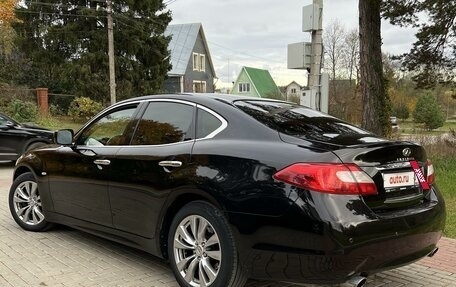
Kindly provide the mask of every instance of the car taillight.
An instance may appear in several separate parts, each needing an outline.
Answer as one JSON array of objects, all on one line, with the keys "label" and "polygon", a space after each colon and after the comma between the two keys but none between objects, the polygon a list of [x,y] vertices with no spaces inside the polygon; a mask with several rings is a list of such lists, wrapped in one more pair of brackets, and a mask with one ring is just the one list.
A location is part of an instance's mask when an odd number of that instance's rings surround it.
[{"label": "car taillight", "polygon": [[375,184],[371,177],[370,177],[355,164],[343,164],[321,163],[296,163],[281,170],[274,174],[274,179],[294,185],[302,188],[324,193],[351,195],[377,195],[377,189]]},{"label": "car taillight", "polygon": [[430,186],[431,185],[435,182],[435,171],[432,162],[429,160],[428,160],[426,165],[427,169],[427,182]]}]

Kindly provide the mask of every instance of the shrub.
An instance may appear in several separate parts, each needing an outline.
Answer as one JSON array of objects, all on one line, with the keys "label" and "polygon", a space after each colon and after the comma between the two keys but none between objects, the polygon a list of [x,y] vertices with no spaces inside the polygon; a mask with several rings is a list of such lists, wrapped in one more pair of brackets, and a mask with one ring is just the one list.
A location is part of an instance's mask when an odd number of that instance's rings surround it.
[{"label": "shrub", "polygon": [[415,122],[424,124],[425,128],[430,130],[438,128],[444,125],[445,119],[444,115],[441,109],[438,104],[435,96],[430,93],[425,93],[420,96],[418,100],[414,111],[413,112],[413,117]]},{"label": "shrub", "polygon": [[49,111],[51,116],[65,116],[66,114],[64,109],[58,105],[51,104],[49,107]]},{"label": "shrub", "polygon": [[409,116],[409,110],[407,105],[403,103],[401,103],[393,108],[393,115],[394,115],[398,118],[403,119],[407,119]]},{"label": "shrub", "polygon": [[289,102],[293,102],[297,104],[300,104],[300,99],[299,95],[298,95],[293,94],[289,96],[288,99]]},{"label": "shrub", "polygon": [[95,101],[87,97],[78,97],[71,102],[68,112],[69,113],[67,114],[75,120],[87,120],[91,118],[99,112],[103,108],[101,103]]},{"label": "shrub", "polygon": [[13,99],[9,104],[7,108],[7,113],[13,118],[19,122],[32,122],[36,121],[38,114],[38,109],[37,105],[31,102],[19,100],[20,99]]},{"label": "shrub", "polygon": [[270,92],[268,93],[263,97],[267,98],[279,100],[284,100],[285,98],[280,91],[275,91],[277,92]]}]

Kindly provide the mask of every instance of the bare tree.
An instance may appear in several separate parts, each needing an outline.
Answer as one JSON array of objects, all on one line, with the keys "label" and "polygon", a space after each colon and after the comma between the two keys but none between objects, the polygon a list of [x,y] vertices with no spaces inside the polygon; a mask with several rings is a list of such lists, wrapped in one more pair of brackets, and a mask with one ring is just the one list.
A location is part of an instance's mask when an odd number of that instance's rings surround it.
[{"label": "bare tree", "polygon": [[345,29],[343,25],[337,20],[333,20],[324,30],[323,38],[325,55],[325,62],[330,73],[330,77],[333,81],[336,79],[341,67],[343,59],[343,49],[345,34]]},{"label": "bare tree", "polygon": [[359,33],[357,29],[352,29],[345,34],[344,40],[344,44],[343,63],[344,67],[347,71],[348,79],[352,84],[352,80],[356,80],[357,84],[359,81]]},{"label": "bare tree", "polygon": [[323,37],[325,61],[325,70],[327,70],[330,75],[329,100],[329,109],[330,113],[336,116],[344,118],[345,108],[344,97],[339,95],[337,79],[342,75],[341,71],[343,56],[343,46],[345,34],[345,27],[337,20],[333,20],[324,30]]}]

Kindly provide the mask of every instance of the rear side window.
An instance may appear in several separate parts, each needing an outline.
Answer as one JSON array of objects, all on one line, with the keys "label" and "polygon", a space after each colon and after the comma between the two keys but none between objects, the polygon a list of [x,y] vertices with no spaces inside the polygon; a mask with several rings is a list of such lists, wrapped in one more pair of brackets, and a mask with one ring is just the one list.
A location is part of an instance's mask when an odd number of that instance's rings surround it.
[{"label": "rear side window", "polygon": [[193,123],[193,117],[194,107],[186,104],[170,102],[150,102],[137,127],[131,143],[133,145],[155,145],[175,143],[187,140],[192,139],[193,135],[192,131]]},{"label": "rear side window", "polygon": [[331,142],[336,138],[347,136],[351,137],[356,136],[362,137],[370,134],[369,132],[357,127],[344,122],[338,119],[320,112],[294,104],[278,102],[256,101],[238,101],[234,104],[243,111],[267,126],[276,130],[281,133],[302,138],[327,142]]},{"label": "rear side window", "polygon": [[212,133],[216,131],[220,126],[221,128],[222,123],[218,118],[205,110],[199,108],[197,114],[197,130],[196,137],[199,138],[204,138],[208,136]]}]

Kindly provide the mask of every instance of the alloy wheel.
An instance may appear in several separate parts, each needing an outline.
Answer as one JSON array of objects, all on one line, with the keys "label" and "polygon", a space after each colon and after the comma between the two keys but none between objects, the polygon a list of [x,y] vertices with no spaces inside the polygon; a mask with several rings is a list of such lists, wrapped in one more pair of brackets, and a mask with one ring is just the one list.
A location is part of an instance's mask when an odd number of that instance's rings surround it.
[{"label": "alloy wheel", "polygon": [[45,218],[42,212],[42,208],[40,195],[39,195],[37,183],[32,181],[24,181],[17,186],[14,192],[13,196],[13,200],[14,210],[18,217],[21,221],[28,225],[34,226],[40,224]]},{"label": "alloy wheel", "polygon": [[201,216],[195,215],[190,215],[182,220],[177,227],[174,237],[173,246],[175,263],[180,274],[190,286],[210,286],[215,280],[219,272],[222,258],[220,240],[215,230],[208,220]]}]

